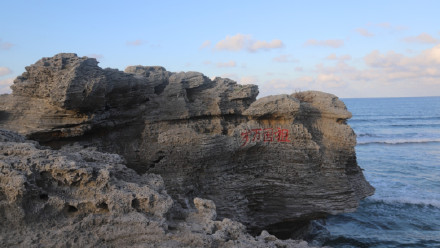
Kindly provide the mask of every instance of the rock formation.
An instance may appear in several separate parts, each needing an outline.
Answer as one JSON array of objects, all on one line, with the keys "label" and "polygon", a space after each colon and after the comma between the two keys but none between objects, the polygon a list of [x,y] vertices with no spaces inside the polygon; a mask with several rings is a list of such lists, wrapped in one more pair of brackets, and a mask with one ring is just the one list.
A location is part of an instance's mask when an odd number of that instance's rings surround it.
[{"label": "rock formation", "polygon": [[154,174],[145,174],[141,176],[123,165],[123,159],[118,155],[97,152],[94,148],[83,148],[77,145],[64,147],[58,151],[50,150],[9,131],[0,130],[0,247],[187,247],[309,247],[305,241],[280,240],[264,231],[258,237],[253,237],[247,233],[243,224],[227,219],[216,221],[215,204],[211,201],[198,198],[194,199],[195,210],[179,211],[180,219],[167,217],[172,213],[173,200],[166,192],[162,178]]},{"label": "rock formation", "polygon": [[[227,218],[244,223],[250,232],[259,233],[264,229],[283,237],[291,237],[292,229],[303,227],[310,220],[324,217],[329,214],[336,214],[355,210],[360,199],[372,194],[374,190],[366,181],[357,163],[354,147],[357,138],[346,122],[351,116],[342,101],[333,95],[314,91],[266,97],[256,100],[258,89],[255,85],[240,85],[230,79],[218,78],[211,80],[198,72],[172,73],[161,67],[131,66],[123,72],[112,69],[100,69],[95,59],[68,54],[59,54],[50,58],[44,58],[26,68],[26,72],[14,81],[13,94],[0,96],[0,128],[14,131],[56,149],[69,145],[97,148],[101,152],[121,154],[129,167],[141,174],[158,174],[163,178],[166,190],[181,210],[194,208],[193,198],[200,197],[215,201],[219,218]],[[138,178],[132,172],[129,177]],[[80,212],[82,207],[73,206]]]}]

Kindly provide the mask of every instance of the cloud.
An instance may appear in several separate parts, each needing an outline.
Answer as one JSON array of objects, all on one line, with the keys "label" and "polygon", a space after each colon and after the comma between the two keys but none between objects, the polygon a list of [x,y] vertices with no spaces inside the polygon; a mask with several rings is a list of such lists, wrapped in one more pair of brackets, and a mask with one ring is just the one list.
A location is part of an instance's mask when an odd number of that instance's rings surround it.
[{"label": "cloud", "polygon": [[[439,44],[411,56],[393,51],[381,52],[377,50],[372,51],[364,56],[364,64],[359,66],[350,65],[348,60],[338,60],[336,64],[329,66],[321,63],[316,66],[312,73],[300,77],[276,79],[264,82],[261,88],[261,96],[277,93],[278,94],[286,94],[293,93],[297,87],[303,90],[319,90],[336,94],[341,97],[360,97],[373,96],[377,97],[402,96],[419,96],[440,95],[440,44]],[[335,54],[332,58],[338,58]]]},{"label": "cloud", "polygon": [[12,49],[11,48],[15,45],[13,44],[8,42],[4,42],[2,43],[1,44],[1,49],[6,50]]},{"label": "cloud", "polygon": [[199,48],[199,49],[203,49],[209,47],[211,45],[211,41],[209,40],[207,40],[202,43],[202,44]]},{"label": "cloud", "polygon": [[306,41],[304,45],[307,46],[326,46],[334,48],[338,48],[343,46],[345,41],[337,39],[333,40],[323,40],[319,41],[314,39],[309,39],[311,40]]},{"label": "cloud", "polygon": [[245,34],[237,34],[233,36],[226,36],[226,38],[216,43],[215,48],[217,50],[222,50],[237,51],[246,50],[249,52],[256,52],[260,50],[267,50],[285,47],[282,41],[277,39],[268,42],[266,41],[254,40],[251,35]]},{"label": "cloud", "polygon": [[376,26],[384,28],[391,28],[391,24],[387,22],[381,22],[383,23],[379,23],[375,24]]},{"label": "cloud", "polygon": [[337,58],[336,54],[333,53],[329,55],[326,57],[326,59],[331,60],[337,60]]},{"label": "cloud", "polygon": [[3,50],[8,50],[12,48],[12,47],[16,45],[13,44],[8,42],[3,42],[0,38],[0,49]]},{"label": "cloud", "polygon": [[361,35],[365,37],[372,37],[375,35],[371,33],[367,30],[363,28],[357,28],[356,31]]},{"label": "cloud", "polygon": [[[413,56],[409,56],[392,51],[384,53],[375,50],[364,56],[365,68],[359,69],[351,66],[344,62],[340,62],[334,66],[330,67],[326,67],[322,65],[317,65],[317,72],[321,75],[334,75],[335,82],[351,82],[350,87],[364,94],[388,96],[402,96],[403,94],[410,95],[416,93],[420,95],[436,95],[440,94],[440,44]],[[321,76],[321,81],[327,81],[332,77],[327,77]]]},{"label": "cloud", "polygon": [[101,54],[95,54],[94,53],[86,55],[87,57],[94,58],[98,60],[102,59],[104,56]]},{"label": "cloud", "polygon": [[231,60],[227,62],[221,62],[213,63],[213,62],[208,60],[203,62],[204,65],[213,65],[215,64],[216,67],[221,68],[236,67],[237,65],[237,63],[235,61]]},{"label": "cloud", "polygon": [[339,60],[337,61],[351,60],[352,57],[349,55],[348,54],[340,56],[339,58],[336,54],[333,53],[329,55],[326,58],[326,59],[331,60]]},{"label": "cloud", "polygon": [[413,36],[405,38],[404,41],[408,42],[409,43],[420,43],[431,44],[435,44],[439,42],[439,40],[434,38],[430,35],[426,33],[422,33],[416,36]]},{"label": "cloud", "polygon": [[216,63],[216,66],[219,68],[236,67],[237,66],[236,62],[231,60],[232,61],[224,62],[220,62]]},{"label": "cloud", "polygon": [[0,76],[4,76],[12,73],[12,72],[9,68],[5,67],[0,67]]},{"label": "cloud", "polygon": [[364,60],[367,65],[374,68],[383,68],[397,66],[402,63],[404,62],[402,61],[398,61],[405,59],[404,55],[393,52],[395,51],[390,51],[386,54],[382,54],[377,50],[375,50],[370,53],[364,57]]},{"label": "cloud", "polygon": [[220,41],[215,45],[215,49],[218,50],[222,50],[239,51],[246,48],[251,39],[251,35],[236,34],[238,35],[230,36],[226,36],[226,38]]},{"label": "cloud", "polygon": [[[253,84],[258,82],[258,81],[257,77],[253,76],[244,76],[240,77],[238,74],[232,73],[228,73],[220,75],[221,78],[227,78],[236,81],[241,84],[245,85],[246,84]],[[215,77],[212,78],[212,79],[213,80]]]},{"label": "cloud", "polygon": [[296,67],[293,69],[297,72],[303,72],[304,71],[303,67]]},{"label": "cloud", "polygon": [[282,63],[297,62],[299,61],[295,59],[291,56],[293,55],[285,54],[283,54],[279,56],[273,58],[273,61]]},{"label": "cloud", "polygon": [[383,54],[376,50],[365,56],[364,60],[366,64],[374,68],[398,71],[405,71],[420,72],[429,69],[430,71],[440,69],[440,44],[429,49],[425,50],[421,53],[415,56],[411,57],[406,56],[402,54],[397,53],[393,51],[390,51],[385,54]]},{"label": "cloud", "polygon": [[263,97],[268,95],[283,94],[289,94],[300,91],[309,89],[311,84],[315,80],[309,76],[304,76],[296,78],[293,79],[277,78],[269,80],[263,83],[260,88],[260,93],[259,97]]},{"label": "cloud", "polygon": [[138,39],[137,40],[131,41],[127,41],[126,44],[128,46],[140,46],[145,44],[146,42],[142,40]]},{"label": "cloud", "polygon": [[254,52],[260,50],[268,50],[276,48],[280,48],[284,47],[283,41],[276,39],[269,42],[263,41],[255,41],[247,48],[252,52]]},{"label": "cloud", "polygon": [[239,81],[239,76],[237,74],[233,73],[228,73],[220,75],[221,78],[227,78],[231,79],[235,81]]},{"label": "cloud", "polygon": [[258,79],[256,77],[252,76],[243,76],[245,77],[241,77],[240,81],[239,79],[240,84],[254,84],[258,82]]},{"label": "cloud", "polygon": [[333,73],[325,74],[327,73],[321,73],[320,75],[319,73],[315,80],[315,83],[320,84],[322,84],[322,86],[328,89],[329,88],[337,88],[342,87],[346,85],[346,82],[339,76]]},{"label": "cloud", "polygon": [[10,78],[6,79],[0,80],[0,94],[10,93],[12,92],[10,88],[10,87],[13,83],[14,78]]},{"label": "cloud", "polygon": [[370,23],[366,26],[373,27],[377,27],[388,30],[393,32],[406,30],[409,28],[405,26],[397,26],[390,24],[392,23],[387,22],[383,22],[381,23]]},{"label": "cloud", "polygon": [[12,85],[14,78],[10,78],[6,79],[0,80],[0,86],[8,86]]},{"label": "cloud", "polygon": [[339,60],[351,60],[352,57],[350,55],[346,54],[346,55],[341,56],[340,55]]}]

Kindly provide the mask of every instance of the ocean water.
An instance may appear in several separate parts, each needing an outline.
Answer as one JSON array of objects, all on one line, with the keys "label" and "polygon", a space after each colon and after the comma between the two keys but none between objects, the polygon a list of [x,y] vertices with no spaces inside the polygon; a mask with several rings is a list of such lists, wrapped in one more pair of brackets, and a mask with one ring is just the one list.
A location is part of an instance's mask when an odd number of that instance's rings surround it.
[{"label": "ocean water", "polygon": [[357,135],[357,144],[356,148],[358,163],[364,170],[365,177],[376,189],[375,194],[362,201],[357,212],[329,217],[323,227],[326,232],[323,244],[335,247],[440,247],[440,97],[421,97],[419,98],[386,98],[364,99],[342,99],[354,116],[348,122]]}]

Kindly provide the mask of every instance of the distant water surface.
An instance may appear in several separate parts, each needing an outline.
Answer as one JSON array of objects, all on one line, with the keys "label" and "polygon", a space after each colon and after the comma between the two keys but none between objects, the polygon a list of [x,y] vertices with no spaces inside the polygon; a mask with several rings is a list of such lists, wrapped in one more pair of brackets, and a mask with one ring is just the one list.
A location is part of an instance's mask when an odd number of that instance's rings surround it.
[{"label": "distant water surface", "polygon": [[324,244],[334,247],[440,247],[440,97],[421,97],[419,98],[386,98],[364,99],[342,99],[354,116],[348,123],[354,130],[357,135],[357,144],[356,148],[358,163],[364,170],[364,174],[369,182],[377,189],[375,195],[362,201],[358,210],[354,213],[328,217],[325,227],[327,231]]}]

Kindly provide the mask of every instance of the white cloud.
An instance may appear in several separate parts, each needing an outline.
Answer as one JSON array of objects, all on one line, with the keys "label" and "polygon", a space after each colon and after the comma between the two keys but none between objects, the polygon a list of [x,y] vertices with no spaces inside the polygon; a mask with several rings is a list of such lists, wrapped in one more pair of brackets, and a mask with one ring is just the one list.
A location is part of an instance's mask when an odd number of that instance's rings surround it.
[{"label": "white cloud", "polygon": [[219,68],[225,68],[236,67],[237,65],[237,63],[236,62],[232,60],[225,62],[220,62],[214,63],[211,61],[208,60],[203,62],[204,65],[214,65]]},{"label": "white cloud", "polygon": [[391,24],[387,22],[382,22],[384,23],[379,23],[375,24],[376,26],[384,28],[391,28]]},{"label": "white cloud", "polygon": [[14,79],[13,78],[10,78],[6,79],[0,80],[0,86],[8,86],[12,85]]},{"label": "white cloud", "polygon": [[336,74],[320,74],[317,76],[317,80],[321,82],[338,81],[342,80],[341,79],[340,77],[335,75]]},{"label": "white cloud", "polygon": [[405,38],[404,41],[411,43],[420,43],[431,44],[435,44],[439,42],[439,40],[426,33],[422,33],[416,36],[413,36]]},{"label": "white cloud", "polygon": [[357,28],[356,31],[361,35],[365,37],[372,37],[375,35],[371,33],[366,29],[362,28]]},{"label": "white cloud", "polygon": [[340,79],[340,82],[350,82],[350,88],[357,90],[363,94],[386,96],[401,96],[418,94],[419,95],[440,95],[440,44],[413,56],[409,56],[391,51],[384,53],[375,50],[365,56],[364,60],[366,67],[365,69],[359,69],[342,62],[333,67],[317,66],[318,73],[332,73]]},{"label": "white cloud", "polygon": [[274,61],[282,63],[294,62],[298,62],[299,61],[295,59],[291,56],[293,55],[287,54],[283,54],[279,56],[273,58],[273,62]]},{"label": "white cloud", "polygon": [[233,73],[228,73],[220,75],[221,78],[227,78],[231,79],[235,81],[239,81],[239,76],[237,74]]},{"label": "white cloud", "polygon": [[338,57],[336,54],[333,53],[329,55],[326,58],[326,59],[331,60],[339,60],[337,61],[351,60],[352,57],[349,55],[348,54],[344,55]]},{"label": "white cloud", "polygon": [[0,80],[0,94],[10,93],[12,92],[10,88],[10,87],[13,83],[14,78],[10,78],[6,79]]},{"label": "white cloud", "polygon": [[8,42],[3,42],[0,38],[0,49],[3,50],[8,50],[12,48],[12,47],[16,45],[13,44]]},{"label": "white cloud", "polygon": [[220,62],[216,63],[216,66],[220,68],[232,67],[236,67],[237,66],[236,62],[231,60],[232,61],[224,62]]},{"label": "white cloud", "polygon": [[276,39],[269,42],[263,41],[255,41],[247,48],[252,52],[254,52],[260,50],[268,50],[276,48],[282,48],[284,45],[282,41],[278,39]]},{"label": "white cloud", "polygon": [[207,40],[203,42],[199,48],[199,49],[203,49],[209,47],[211,45],[211,41],[209,40]]},{"label": "white cloud", "polygon": [[226,36],[226,38],[220,41],[215,45],[215,49],[219,50],[223,50],[238,51],[246,48],[251,39],[251,35],[236,34],[238,35],[230,36]]},{"label": "white cloud", "polygon": [[242,84],[254,84],[258,82],[258,79],[256,77],[252,76],[243,76],[245,77],[241,77],[239,81],[241,85]]},{"label": "white cloud", "polygon": [[278,78],[272,79],[263,83],[260,88],[260,93],[259,97],[263,97],[268,95],[283,94],[289,94],[300,91],[309,89],[311,83],[315,80],[311,77],[307,76],[302,76],[304,77],[300,77],[292,79],[288,79]]},{"label": "white cloud", "polygon": [[126,45],[131,46],[140,46],[146,43],[145,41],[138,39],[133,41],[128,41],[127,40]]},{"label": "white cloud", "polygon": [[233,36],[226,36],[226,38],[216,43],[215,48],[217,50],[222,50],[237,51],[246,50],[249,52],[255,52],[261,50],[267,50],[285,47],[282,41],[277,39],[268,42],[266,41],[254,40],[251,35],[245,34],[237,34]]},{"label": "white cloud", "polygon": [[101,54],[95,54],[94,53],[86,55],[87,57],[94,58],[98,60],[102,59],[104,56]]},{"label": "white cloud", "polygon": [[367,65],[371,67],[380,68],[390,67],[397,66],[399,63],[403,63],[404,55],[393,52],[395,51],[390,51],[386,54],[382,54],[377,50],[375,50],[370,53],[364,57],[364,60]]},{"label": "white cloud", "polygon": [[339,39],[329,40],[323,40],[319,41],[314,39],[308,39],[310,40],[306,41],[304,45],[307,46],[326,46],[334,48],[338,48],[343,46],[344,45],[344,41]]},{"label": "white cloud", "polygon": [[326,59],[331,60],[337,60],[337,58],[336,54],[333,53],[329,55],[326,57]]},{"label": "white cloud", "polygon": [[12,72],[9,68],[5,67],[0,67],[0,76],[4,76],[12,73]]},{"label": "white cloud", "polygon": [[298,72],[303,72],[304,71],[303,67],[295,67],[294,70]]},{"label": "white cloud", "polygon": [[[288,94],[294,92],[297,87],[303,90],[313,89],[332,93],[342,97],[360,97],[373,96],[377,97],[398,96],[417,96],[440,95],[440,44],[412,56],[390,51],[384,53],[376,50],[369,53],[364,56],[364,65],[361,67],[356,67],[347,63],[349,61],[343,61],[339,60],[335,65],[329,66],[322,64],[318,64],[312,74],[297,78],[277,79],[265,82],[261,88],[262,95],[277,94]],[[339,58],[335,55],[330,58]]]},{"label": "white cloud", "polygon": [[381,28],[391,31],[401,31],[409,29],[407,28],[409,27],[401,26],[397,26],[390,24],[392,23],[387,22],[383,22],[381,23],[369,23],[368,26],[378,27]]},{"label": "white cloud", "polygon": [[[429,71],[428,75],[433,75],[432,72],[439,72],[438,77],[440,77],[440,44],[429,49],[425,50],[421,53],[415,56],[411,57],[406,56],[402,54],[397,53],[393,51],[390,51],[385,54],[383,54],[376,50],[365,56],[364,60],[366,64],[373,68],[384,70],[395,73],[398,72],[401,74],[405,74],[405,72],[414,74],[420,77],[424,77],[427,72]],[[440,79],[438,83],[440,84]]]},{"label": "white cloud", "polygon": [[339,57],[339,60],[351,60],[352,57],[350,55],[346,54],[347,55],[343,55]]}]

